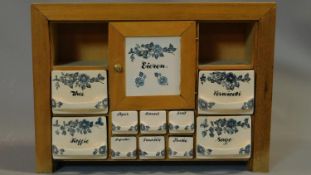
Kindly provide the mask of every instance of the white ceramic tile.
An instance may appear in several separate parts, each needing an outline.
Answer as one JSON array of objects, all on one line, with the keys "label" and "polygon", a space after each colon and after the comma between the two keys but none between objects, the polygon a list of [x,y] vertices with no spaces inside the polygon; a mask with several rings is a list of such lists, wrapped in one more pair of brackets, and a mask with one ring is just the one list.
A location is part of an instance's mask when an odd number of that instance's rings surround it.
[{"label": "white ceramic tile", "polygon": [[107,132],[106,117],[96,116],[98,117],[53,117],[52,122],[52,153],[54,159],[105,159],[107,156]]},{"label": "white ceramic tile", "polygon": [[143,134],[161,134],[166,133],[167,124],[166,123],[166,111],[140,111],[140,132]]},{"label": "white ceramic tile", "polygon": [[169,115],[169,122],[168,126],[170,134],[171,133],[193,133],[194,131],[194,111],[170,111],[168,117]]},{"label": "white ceramic tile", "polygon": [[107,81],[107,75],[105,70],[75,70],[69,71],[53,70],[51,79],[52,97],[51,103],[53,114],[106,114],[108,111]]},{"label": "white ceramic tile", "polygon": [[136,111],[113,111],[112,114],[112,133],[115,134],[137,134],[138,130],[138,112]]},{"label": "white ceramic tile", "polygon": [[199,71],[198,92],[198,113],[201,114],[252,114],[254,109],[254,70],[247,70],[243,71]]},{"label": "white ceramic tile", "polygon": [[164,159],[165,157],[165,140],[164,136],[151,136],[149,137],[140,137],[139,140],[139,158],[142,159]]},{"label": "white ceramic tile", "polygon": [[111,158],[114,159],[136,159],[137,157],[136,137],[111,137]]},{"label": "white ceramic tile", "polygon": [[204,159],[241,158],[249,158],[251,154],[251,116],[213,116],[205,117],[201,116],[197,118],[196,153],[196,158],[200,159]]},{"label": "white ceramic tile", "polygon": [[168,95],[179,95],[180,93],[180,37],[170,36],[168,37],[126,37],[125,42],[126,55],[125,58],[125,66],[126,64],[125,72],[126,78],[125,76],[126,85],[125,89],[126,93],[126,96],[145,96]]},{"label": "white ceramic tile", "polygon": [[181,159],[186,159],[193,158],[193,137],[169,137],[169,144],[168,155],[170,159],[176,159],[174,158]]}]

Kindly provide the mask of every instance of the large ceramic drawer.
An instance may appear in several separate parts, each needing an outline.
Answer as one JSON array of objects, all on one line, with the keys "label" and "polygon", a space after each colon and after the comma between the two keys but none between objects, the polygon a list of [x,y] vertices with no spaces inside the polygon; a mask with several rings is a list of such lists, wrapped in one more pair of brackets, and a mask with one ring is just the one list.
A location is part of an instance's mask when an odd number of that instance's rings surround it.
[{"label": "large ceramic drawer", "polygon": [[198,100],[197,105],[199,114],[252,114],[254,109],[254,70],[244,70],[242,71],[199,71],[198,92]]},{"label": "large ceramic drawer", "polygon": [[245,158],[249,158],[251,154],[251,116],[215,116],[203,117],[201,116],[197,118],[197,130],[196,141],[196,159],[224,159]]},{"label": "large ceramic drawer", "polygon": [[96,116],[98,117],[53,117],[52,122],[52,151],[53,159],[107,159],[107,132],[106,117]]},{"label": "large ceramic drawer", "polygon": [[104,114],[108,112],[108,106],[107,83],[107,74],[105,70],[89,70],[69,71],[53,70],[52,73],[51,83],[52,89],[52,110],[54,114]]}]

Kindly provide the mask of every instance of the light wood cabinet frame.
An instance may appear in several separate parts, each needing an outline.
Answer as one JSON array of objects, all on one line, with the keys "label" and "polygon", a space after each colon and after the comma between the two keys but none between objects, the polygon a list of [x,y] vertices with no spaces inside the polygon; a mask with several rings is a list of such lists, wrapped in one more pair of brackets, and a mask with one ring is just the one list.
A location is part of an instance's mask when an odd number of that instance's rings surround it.
[{"label": "light wood cabinet frame", "polygon": [[[270,135],[271,115],[272,93],[274,50],[275,19],[276,13],[276,3],[164,3],[96,3],[92,4],[35,4],[31,5],[32,26],[33,71],[34,97],[36,152],[36,172],[52,172],[57,162],[53,161],[51,149],[52,145],[51,132],[52,117],[50,101],[51,93],[51,86],[50,77],[53,63],[52,58],[52,50],[53,48],[51,36],[50,25],[53,22],[100,22],[123,21],[185,21],[242,22],[252,21],[256,23],[256,29],[254,42],[256,47],[253,47],[253,59],[251,64],[245,67],[254,69],[256,73],[255,104],[256,109],[252,119],[252,156],[248,163],[249,169],[253,171],[258,171],[265,172],[269,170],[269,151]],[[230,70],[230,68],[239,69],[238,64],[224,67]],[[118,163],[103,159],[102,163]]]}]

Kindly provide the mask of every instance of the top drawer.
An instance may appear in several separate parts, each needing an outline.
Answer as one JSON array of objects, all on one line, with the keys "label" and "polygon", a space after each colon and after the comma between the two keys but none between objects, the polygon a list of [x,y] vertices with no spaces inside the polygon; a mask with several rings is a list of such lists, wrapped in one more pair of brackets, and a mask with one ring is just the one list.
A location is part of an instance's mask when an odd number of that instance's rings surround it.
[{"label": "top drawer", "polygon": [[71,71],[54,70],[52,72],[51,83],[52,89],[52,98],[51,102],[52,110],[54,114],[106,114],[108,111],[108,106],[107,83],[107,75],[106,70],[69,70]]},{"label": "top drawer", "polygon": [[254,109],[254,70],[232,71],[218,71],[199,71],[198,92],[198,114],[252,114]]}]

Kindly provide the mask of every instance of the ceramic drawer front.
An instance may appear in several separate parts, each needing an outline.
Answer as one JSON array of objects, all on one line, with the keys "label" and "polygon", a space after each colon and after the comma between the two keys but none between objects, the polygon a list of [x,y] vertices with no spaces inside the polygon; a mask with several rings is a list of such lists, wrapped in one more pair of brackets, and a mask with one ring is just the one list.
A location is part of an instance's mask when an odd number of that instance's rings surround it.
[{"label": "ceramic drawer front", "polygon": [[197,130],[196,141],[196,159],[221,159],[226,158],[230,159],[239,158],[250,158],[251,154],[251,116],[213,116],[205,117],[201,116],[197,118],[197,125],[196,132]]},{"label": "ceramic drawer front", "polygon": [[193,133],[194,131],[194,111],[170,111],[168,116],[169,118],[169,122],[168,126],[170,134],[171,133]]},{"label": "ceramic drawer front", "polygon": [[136,111],[113,111],[112,114],[112,134],[137,134],[138,130],[138,112]]},{"label": "ceramic drawer front", "polygon": [[166,111],[140,111],[140,132],[143,134],[163,134],[167,132],[166,115]]},{"label": "ceramic drawer front", "polygon": [[142,159],[164,159],[165,157],[165,140],[164,136],[142,136],[144,137],[139,137],[139,158]]},{"label": "ceramic drawer front", "polygon": [[254,70],[245,70],[241,71],[199,71],[198,97],[197,105],[199,114],[252,114],[254,109]]},{"label": "ceramic drawer front", "polygon": [[136,159],[137,157],[137,150],[136,141],[136,137],[111,137],[111,158],[114,159]]},{"label": "ceramic drawer front", "polygon": [[193,137],[169,137],[169,141],[168,146],[169,144],[168,153],[168,157],[171,159],[189,159],[193,158]]},{"label": "ceramic drawer front", "polygon": [[107,159],[107,128],[106,117],[98,116],[96,117],[53,117],[52,122],[52,151],[53,159]]},{"label": "ceramic drawer front", "polygon": [[108,106],[107,83],[107,75],[106,70],[83,70],[67,71],[54,70],[52,73],[51,83],[52,89],[52,99],[51,103],[52,107],[53,114],[106,114],[108,111]]}]

